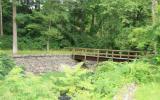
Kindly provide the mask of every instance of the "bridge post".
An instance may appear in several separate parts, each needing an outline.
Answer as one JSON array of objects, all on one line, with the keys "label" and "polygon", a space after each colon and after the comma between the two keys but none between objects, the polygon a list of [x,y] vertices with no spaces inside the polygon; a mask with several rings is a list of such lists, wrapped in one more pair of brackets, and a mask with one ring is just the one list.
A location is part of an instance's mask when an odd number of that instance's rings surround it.
[{"label": "bridge post", "polygon": [[96,50],[94,48],[93,52],[94,50],[94,55],[92,56],[96,56]]},{"label": "bridge post", "polygon": [[73,47],[72,52],[72,56],[74,60],[75,58],[75,49]]},{"label": "bridge post", "polygon": [[136,59],[138,59],[138,53],[136,51]]},{"label": "bridge post", "polygon": [[112,60],[114,60],[114,50],[112,50]]},{"label": "bridge post", "polygon": [[98,50],[97,61],[98,64],[99,60],[99,55],[100,57],[99,52],[99,48]]},{"label": "bridge post", "polygon": [[84,61],[88,60],[87,59],[87,55],[86,52],[87,54],[87,49],[85,49],[84,56],[85,56]]},{"label": "bridge post", "polygon": [[108,56],[108,50],[106,50],[106,59]]},{"label": "bridge post", "polygon": [[120,50],[119,54],[120,52],[120,58],[122,58],[122,52]]},{"label": "bridge post", "polygon": [[129,58],[130,54],[130,51],[128,49],[128,62],[129,60],[130,56]]}]

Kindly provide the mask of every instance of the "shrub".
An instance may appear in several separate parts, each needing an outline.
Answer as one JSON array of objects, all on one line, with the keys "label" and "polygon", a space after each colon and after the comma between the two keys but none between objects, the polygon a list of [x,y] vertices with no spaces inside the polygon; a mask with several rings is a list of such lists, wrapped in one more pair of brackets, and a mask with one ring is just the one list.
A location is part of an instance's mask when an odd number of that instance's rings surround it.
[{"label": "shrub", "polygon": [[124,85],[135,82],[138,84],[140,84],[154,81],[158,78],[159,68],[158,66],[152,65],[146,62],[141,61],[137,61],[130,63],[119,63],[109,62],[110,61],[99,64],[95,72],[88,70],[80,68],[83,63],[81,63],[74,68],[76,69],[71,69],[67,66],[64,72],[59,72],[45,73],[41,75],[34,75],[30,73],[25,74],[21,67],[17,67],[13,68],[13,70],[7,75],[6,79],[2,82],[0,82],[0,99],[15,100],[29,100],[27,99],[36,100],[43,99],[52,100],[56,100],[62,98],[70,98],[73,100],[77,100],[81,99],[88,100],[110,100]]},{"label": "shrub", "polygon": [[0,37],[0,49],[11,49],[12,47],[12,36],[6,35],[2,37]]},{"label": "shrub", "polygon": [[4,78],[11,70],[15,65],[12,59],[8,56],[6,54],[0,53],[0,79]]},{"label": "shrub", "polygon": [[133,81],[137,83],[145,83],[157,80],[159,80],[159,77],[156,77],[159,75],[160,71],[160,66],[151,64],[149,62],[139,61],[133,61],[135,62],[127,63],[118,63],[110,62],[106,62],[98,66],[97,70],[98,74],[104,72],[110,73],[111,71],[111,73],[110,77],[111,76],[113,72],[115,76],[116,72],[117,73],[122,76],[127,77],[129,79],[130,77],[130,81]]},{"label": "shrub", "polygon": [[57,94],[56,90],[54,90],[55,88],[54,83],[53,85],[52,80],[47,79],[40,76],[37,76],[30,73],[25,75],[23,69],[19,67],[18,67],[13,68],[13,69],[2,83],[0,86],[0,99],[3,100],[44,100],[42,99],[49,100],[56,100],[59,94]]}]

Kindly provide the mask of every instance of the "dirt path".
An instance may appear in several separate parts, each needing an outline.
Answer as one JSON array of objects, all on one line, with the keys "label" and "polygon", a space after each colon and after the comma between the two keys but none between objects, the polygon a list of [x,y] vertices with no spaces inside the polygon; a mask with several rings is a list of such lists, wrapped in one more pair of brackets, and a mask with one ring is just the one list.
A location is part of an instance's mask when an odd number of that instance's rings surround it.
[{"label": "dirt path", "polygon": [[137,87],[136,84],[132,83],[132,84],[127,85],[123,87],[120,91],[113,99],[114,100],[134,100],[134,95]]}]

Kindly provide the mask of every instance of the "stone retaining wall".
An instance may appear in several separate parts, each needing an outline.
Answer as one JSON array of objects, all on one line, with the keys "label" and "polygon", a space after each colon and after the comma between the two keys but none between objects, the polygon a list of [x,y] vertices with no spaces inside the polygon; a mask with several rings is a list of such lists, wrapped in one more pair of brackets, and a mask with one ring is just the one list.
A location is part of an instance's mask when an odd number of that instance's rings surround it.
[{"label": "stone retaining wall", "polygon": [[70,68],[74,68],[74,66],[79,62],[77,62],[74,60],[73,60],[71,55],[21,55],[17,56],[14,56],[13,58],[18,66],[22,66],[26,69],[24,70],[28,72],[39,73],[47,72],[56,71],[63,71],[65,65],[72,67]]}]

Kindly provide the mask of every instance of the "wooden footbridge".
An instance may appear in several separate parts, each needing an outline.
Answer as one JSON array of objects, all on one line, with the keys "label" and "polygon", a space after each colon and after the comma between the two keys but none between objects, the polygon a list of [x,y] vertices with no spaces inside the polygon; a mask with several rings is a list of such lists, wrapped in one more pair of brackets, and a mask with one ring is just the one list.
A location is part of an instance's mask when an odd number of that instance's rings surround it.
[{"label": "wooden footbridge", "polygon": [[72,55],[73,59],[80,61],[85,61],[87,60],[100,62],[103,61],[111,60],[117,62],[132,61],[136,59],[138,59],[147,55],[152,54],[153,54],[153,53],[145,51],[139,51],[123,50],[114,50],[102,49],[98,49],[82,48],[64,48],[72,51]]}]

